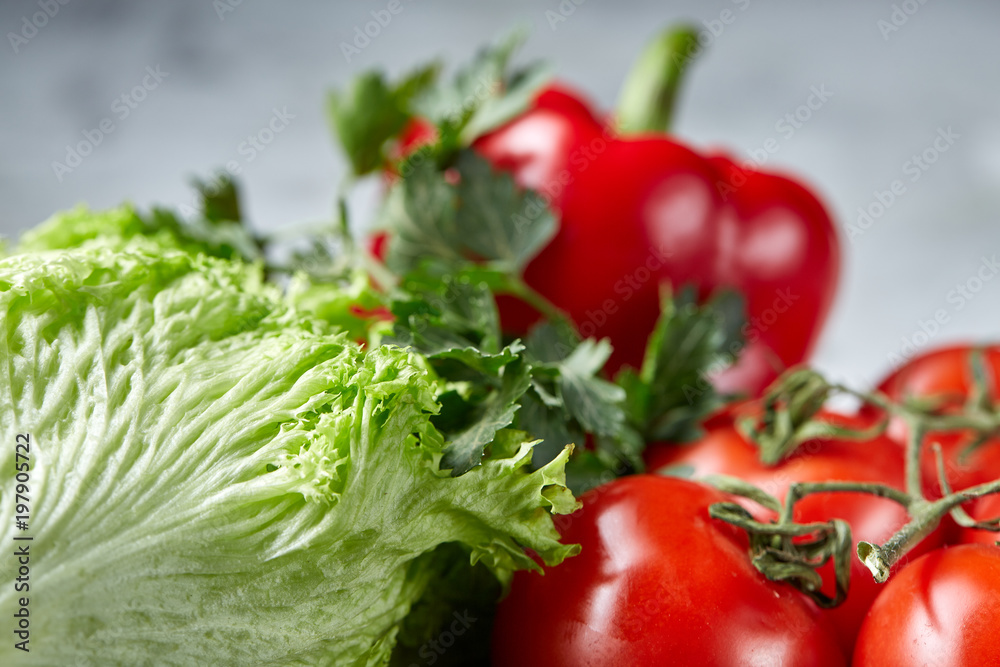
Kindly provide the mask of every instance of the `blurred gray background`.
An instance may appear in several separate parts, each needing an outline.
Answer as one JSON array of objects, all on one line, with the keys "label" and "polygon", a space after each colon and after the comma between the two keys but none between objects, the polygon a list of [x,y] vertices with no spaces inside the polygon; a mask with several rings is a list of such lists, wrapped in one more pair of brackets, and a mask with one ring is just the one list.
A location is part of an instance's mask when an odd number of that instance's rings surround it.
[{"label": "blurred gray background", "polygon": [[[873,379],[889,367],[894,354],[951,341],[1000,338],[1000,267],[992,264],[1000,242],[1000,2],[865,0],[823,2],[746,0],[668,1],[559,0],[486,2],[401,0],[402,10],[348,61],[342,49],[390,0],[264,3],[258,0],[177,0],[170,2],[110,0],[5,0],[0,5],[0,82],[0,233],[10,236],[79,201],[101,208],[127,201],[183,206],[194,203],[188,181],[234,160],[239,164],[249,217],[259,229],[328,218],[345,163],[333,148],[323,111],[324,92],[366,68],[380,67],[395,75],[436,56],[456,62],[515,24],[534,29],[521,59],[547,58],[561,78],[584,90],[606,110],[614,104],[622,77],[647,39],[673,21],[686,20],[702,27],[709,47],[688,78],[675,130],[694,147],[724,147],[743,158],[774,137],[780,149],[768,158],[767,167],[795,171],[818,190],[842,227],[846,262],[839,299],[815,360],[835,377],[858,383]],[[822,85],[833,94],[790,134],[782,120]],[[288,116],[286,127],[250,159],[244,140],[269,124],[276,110]],[[67,148],[87,139],[87,133],[101,142],[71,170],[54,169],[53,162],[67,163]],[[370,183],[353,204],[362,213],[374,205],[377,188]],[[880,211],[878,203],[897,179],[906,189]],[[865,230],[858,227],[859,207],[876,212]],[[925,154],[933,163],[916,164],[911,158]],[[114,125],[110,132],[99,131],[105,118]],[[848,224],[862,231],[849,240]]]}]

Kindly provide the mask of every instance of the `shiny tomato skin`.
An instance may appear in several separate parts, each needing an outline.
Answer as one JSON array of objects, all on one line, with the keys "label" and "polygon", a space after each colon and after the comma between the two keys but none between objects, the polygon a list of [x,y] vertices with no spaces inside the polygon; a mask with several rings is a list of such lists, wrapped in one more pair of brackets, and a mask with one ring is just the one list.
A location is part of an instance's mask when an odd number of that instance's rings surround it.
[{"label": "shiny tomato skin", "polygon": [[853,666],[858,667],[906,667],[928,665],[936,667],[984,667],[1000,665],[1000,572],[1000,547],[975,544],[949,547],[933,551],[912,562],[890,578],[865,619],[855,648]]},{"label": "shiny tomato skin", "polygon": [[[782,500],[792,482],[851,481],[881,482],[902,490],[904,484],[904,464],[902,447],[891,439],[881,436],[862,442],[834,439],[805,442],[790,458],[771,468],[760,462],[758,449],[743,438],[735,427],[732,414],[724,414],[708,421],[704,438],[690,445],[656,444],[647,448],[646,461],[651,472],[670,466],[691,466],[695,476],[722,474],[744,479]],[[905,509],[893,501],[862,493],[820,493],[805,498],[796,503],[795,520],[801,522],[824,521],[839,517],[851,525],[854,542],[865,541],[882,544],[909,520]],[[843,650],[849,655],[865,615],[881,589],[860,561],[851,559],[851,586],[847,598],[840,606],[822,612],[830,621]],[[822,419],[841,426],[858,429],[870,424],[866,418],[823,412]],[[915,551],[905,557],[904,562],[940,545],[945,540],[945,531],[937,530],[922,541]],[[772,519],[774,515],[752,501],[744,501],[746,508],[762,520]],[[824,592],[834,594],[832,568],[820,570],[827,585]]]},{"label": "shiny tomato skin", "polygon": [[[882,435],[860,442],[843,439],[818,439],[804,443],[789,457],[775,466],[766,466],[761,462],[758,448],[743,437],[736,426],[737,418],[754,415],[754,404],[743,404],[737,408],[719,413],[706,422],[704,436],[693,443],[654,443],[648,446],[645,455],[648,470],[652,471],[671,466],[692,466],[695,475],[724,474],[742,478],[782,500],[791,482],[834,480],[878,481],[902,488],[904,471],[903,447],[897,442]],[[821,420],[844,428],[861,429],[871,426],[871,421],[864,417],[822,411],[817,417]]]},{"label": "shiny tomato skin", "polygon": [[[970,345],[955,345],[931,350],[916,356],[884,378],[876,388],[891,399],[900,402],[913,399],[935,399],[943,413],[959,412],[974,391],[971,357],[974,347]],[[993,438],[968,452],[968,446],[975,440],[975,435],[967,431],[932,432],[928,435],[921,456],[921,463],[925,493],[934,499],[943,495],[934,454],[929,444],[936,442],[941,445],[948,482],[954,491],[1000,478],[1000,439]],[[1000,346],[991,345],[982,347],[989,381],[996,387],[1000,387]],[[903,444],[906,440],[907,430],[902,420],[893,420],[889,427],[889,435]],[[864,412],[872,416],[876,411],[867,407]]]},{"label": "shiny tomato skin", "polygon": [[[970,516],[979,521],[991,520],[1000,517],[1000,494],[993,494],[980,498],[965,506]],[[1000,532],[996,532],[972,528],[959,528],[956,542],[961,543],[995,545],[1000,539]]]},{"label": "shiny tomato skin", "polygon": [[499,606],[494,630],[493,659],[494,667],[574,667],[690,665],[844,665],[844,658],[831,634],[804,598],[790,587],[768,581],[750,564],[745,533],[708,516],[708,506],[728,498],[712,488],[690,481],[646,475],[622,478],[583,495],[583,508],[560,523],[565,542],[582,544],[582,553],[542,573],[517,572],[509,595]]},{"label": "shiny tomato skin", "polygon": [[925,440],[924,450],[921,454],[921,464],[925,494],[931,498],[938,498],[944,495],[937,467],[936,457],[930,445],[936,443],[941,446],[943,459],[945,463],[945,473],[951,490],[960,490],[1000,478],[1000,439],[992,438],[970,450],[970,445],[974,444],[976,437],[972,432],[958,431],[949,432],[932,432]]},{"label": "shiny tomato skin", "polygon": [[[885,377],[878,385],[878,389],[893,399],[940,397],[950,403],[959,405],[967,399],[973,390],[973,380],[970,358],[974,345],[962,344],[932,349],[914,357]],[[984,347],[987,370],[993,374],[994,379],[1000,379],[1000,346],[990,345]]]}]

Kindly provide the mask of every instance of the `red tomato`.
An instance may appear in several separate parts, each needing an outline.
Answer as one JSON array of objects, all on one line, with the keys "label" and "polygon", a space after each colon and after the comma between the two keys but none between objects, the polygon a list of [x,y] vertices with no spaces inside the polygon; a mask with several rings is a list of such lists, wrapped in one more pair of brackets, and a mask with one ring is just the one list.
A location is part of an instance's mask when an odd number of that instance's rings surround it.
[{"label": "red tomato", "polygon": [[499,606],[494,630],[493,663],[496,667],[572,667],[692,665],[844,665],[844,659],[834,639],[805,598],[789,586],[769,581],[751,565],[745,533],[708,515],[708,506],[729,498],[714,489],[690,481],[639,474],[617,480],[582,495],[583,508],[563,521],[563,541],[582,544],[582,553],[541,574],[517,572],[509,595]]},{"label": "red tomato", "polygon": [[855,648],[853,666],[858,667],[907,667],[923,665],[938,667],[1000,666],[1000,565],[1000,548],[981,545],[961,545],[933,551],[911,563],[890,579],[865,620]]},{"label": "red tomato", "polygon": [[[1000,517],[1000,494],[994,494],[975,500],[968,512],[972,517],[980,521],[991,520]],[[990,545],[995,545],[1000,539],[1000,532],[996,532],[971,528],[960,528],[957,541],[961,543],[978,543]]]},{"label": "red tomato", "polygon": [[[893,399],[939,397],[954,405],[960,405],[972,394],[973,378],[971,373],[970,354],[975,347],[969,345],[956,345],[932,350],[912,358],[904,365],[895,370],[879,383],[878,389]],[[984,350],[987,370],[992,373],[994,379],[1000,379],[1000,346],[986,346]]]},{"label": "red tomato", "polygon": [[[971,362],[972,346],[962,345],[936,349],[915,357],[881,381],[877,389],[893,400],[901,402],[910,399],[935,399],[940,401],[942,412],[953,413],[960,410],[974,390]],[[992,439],[971,451],[966,450],[976,437],[971,432],[955,431],[929,433],[921,459],[925,491],[930,497],[940,497],[942,493],[935,458],[929,444],[935,442],[941,444],[948,482],[955,491],[1000,477],[1000,439]],[[1000,380],[1000,346],[989,346],[984,349],[984,358],[989,379],[995,384]],[[900,421],[892,421],[889,430],[890,436],[903,444],[906,439],[906,426]],[[866,409],[866,413],[871,414],[872,409]]]},{"label": "red tomato", "polygon": [[959,490],[997,479],[1000,475],[1000,440],[993,438],[969,450],[976,438],[972,432],[956,431],[958,432],[935,432],[928,435],[921,456],[921,463],[925,494],[932,498],[940,498],[943,494],[935,456],[930,444],[935,443],[941,445],[947,479],[952,490]]},{"label": "red tomato", "polygon": [[[722,412],[705,423],[706,434],[694,444],[653,443],[646,450],[647,468],[652,471],[671,466],[692,466],[696,475],[723,474],[743,478],[782,500],[791,482],[834,480],[880,481],[902,488],[904,471],[903,450],[900,444],[882,435],[865,442],[835,439],[814,440],[802,444],[792,456],[773,467],[765,466],[760,460],[758,448],[739,433],[734,422],[740,416],[753,414],[756,409],[752,404],[743,404],[737,408]],[[846,428],[862,429],[872,424],[867,418],[824,411],[818,416],[822,421]]]},{"label": "red tomato", "polygon": [[[887,437],[878,437],[862,442],[843,440],[817,440],[804,443],[792,456],[772,468],[761,464],[757,447],[743,438],[734,426],[732,414],[723,414],[708,422],[706,436],[692,445],[657,444],[647,448],[647,464],[650,472],[672,466],[692,466],[695,476],[722,474],[743,478],[783,501],[790,483],[840,480],[881,482],[902,489],[904,485],[904,465],[902,447]],[[851,524],[853,540],[883,543],[909,520],[905,509],[893,501],[862,493],[823,493],[809,496],[797,502],[794,517],[799,522],[825,521],[838,517]],[[831,620],[841,646],[849,654],[863,619],[880,589],[865,566],[855,558],[851,562],[851,587],[847,598],[839,607],[822,612]],[[861,428],[869,423],[866,419],[824,412],[821,418],[844,427]],[[912,557],[943,543],[943,533],[939,530],[926,537]],[[774,515],[751,501],[745,501],[746,508],[764,521]],[[828,585],[824,592],[831,596],[834,592],[832,566],[820,571]]]}]

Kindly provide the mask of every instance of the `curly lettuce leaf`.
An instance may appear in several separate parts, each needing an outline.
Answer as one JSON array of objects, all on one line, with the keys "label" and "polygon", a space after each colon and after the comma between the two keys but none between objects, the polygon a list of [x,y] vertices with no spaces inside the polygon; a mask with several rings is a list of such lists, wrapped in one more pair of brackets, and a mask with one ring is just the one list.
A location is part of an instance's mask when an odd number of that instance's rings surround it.
[{"label": "curly lettuce leaf", "polygon": [[[16,250],[20,252],[34,252],[101,245],[122,248],[139,245],[166,250],[180,250],[228,259],[252,260],[261,257],[260,247],[245,227],[238,221],[204,218],[185,220],[164,209],[154,209],[148,214],[140,214],[133,206],[126,204],[109,210],[93,211],[82,205],[56,214],[22,236]],[[204,205],[207,214],[216,215],[215,206],[206,194]]]},{"label": "curly lettuce leaf", "polygon": [[[0,438],[11,444],[19,432],[31,434],[31,518],[27,534],[33,536],[30,592],[15,594],[13,558],[0,563],[0,614],[11,619],[19,595],[31,596],[31,653],[0,643],[0,664],[202,665],[206,664],[387,665],[399,638],[418,637],[429,628],[410,611],[434,599],[444,564],[433,555],[451,544],[503,585],[516,569],[537,567],[527,549],[551,565],[576,552],[560,542],[549,512],[572,512],[576,503],[563,484],[567,451],[539,470],[531,471],[532,442],[515,430],[500,431],[479,466],[456,478],[439,468],[446,440],[432,422],[442,385],[420,354],[387,346],[366,351],[320,320],[297,310],[250,265],[140,245],[127,251],[92,243],[78,250],[19,254],[0,262]],[[0,449],[0,540],[13,545],[14,450]]]},{"label": "curly lettuce leaf", "polygon": [[296,309],[310,314],[350,334],[352,339],[378,345],[383,336],[391,331],[391,314],[388,309],[388,299],[372,285],[370,278],[360,271],[353,271],[343,280],[335,282],[321,282],[312,278],[303,272],[298,272],[291,277],[286,290],[288,300]]}]

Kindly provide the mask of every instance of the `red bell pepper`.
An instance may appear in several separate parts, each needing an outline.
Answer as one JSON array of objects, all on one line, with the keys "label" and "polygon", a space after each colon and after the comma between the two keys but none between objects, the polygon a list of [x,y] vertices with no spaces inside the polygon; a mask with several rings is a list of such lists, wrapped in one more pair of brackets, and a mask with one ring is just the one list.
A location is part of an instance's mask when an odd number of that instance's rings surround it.
[{"label": "red bell pepper", "polygon": [[[641,127],[665,124],[684,62],[677,59],[676,43],[656,42],[639,65],[637,85],[626,86],[626,94],[656,108],[645,116],[629,113],[632,133],[618,134],[613,122],[600,118],[580,95],[559,84],[543,89],[525,112],[503,126],[477,139],[472,146],[499,168],[510,171],[519,185],[539,191],[559,215],[559,233],[526,268],[525,281],[575,320],[583,336],[609,337],[615,349],[607,367],[612,373],[625,364],[638,368],[659,310],[661,283],[696,285],[703,296],[720,287],[737,288],[746,298],[748,320],[742,331],[746,341],[737,364],[708,379],[720,390],[758,393],[785,368],[805,361],[813,350],[834,296],[839,270],[839,245],[831,218],[816,196],[794,179],[741,165],[723,153],[697,153],[664,132]],[[501,319],[507,331],[522,334],[539,316],[525,304],[501,296]],[[410,124],[400,141],[405,152],[433,139],[433,129],[418,121]],[[661,81],[648,82],[651,64],[665,73]]]}]

